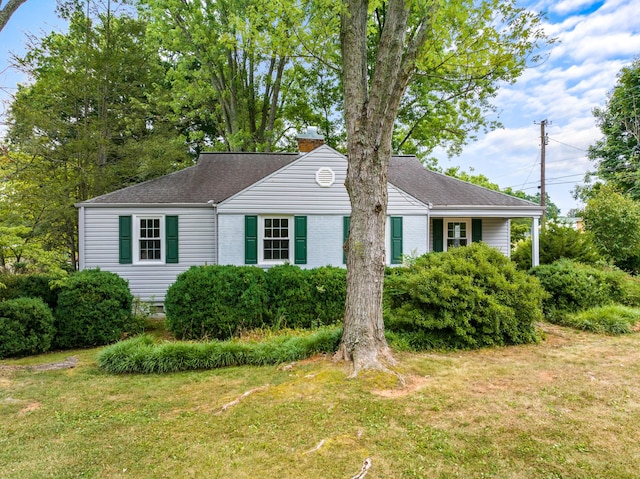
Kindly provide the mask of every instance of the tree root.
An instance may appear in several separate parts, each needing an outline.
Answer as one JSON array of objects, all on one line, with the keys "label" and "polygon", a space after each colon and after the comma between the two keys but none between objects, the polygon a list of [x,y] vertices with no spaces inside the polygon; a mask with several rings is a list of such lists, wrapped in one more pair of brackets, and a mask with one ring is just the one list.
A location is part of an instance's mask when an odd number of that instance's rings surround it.
[{"label": "tree root", "polygon": [[219,415],[228,409],[240,403],[243,399],[252,394],[258,392],[265,390],[271,386],[268,384],[263,386],[262,386],[245,392],[236,399],[224,405],[219,411],[214,414]]},{"label": "tree root", "polygon": [[351,479],[361,479],[365,477],[372,465],[372,462],[370,458],[366,458],[364,461],[361,469],[360,472],[350,478]]},{"label": "tree root", "polygon": [[304,454],[309,454],[315,452],[321,448],[324,445],[325,441],[323,438],[318,444],[318,445],[311,449],[305,452]]},{"label": "tree root", "polygon": [[30,366],[14,365],[0,365],[0,370],[17,370],[40,371],[59,370],[72,368],[76,366],[78,362],[78,358],[75,356],[67,357],[64,361]]}]

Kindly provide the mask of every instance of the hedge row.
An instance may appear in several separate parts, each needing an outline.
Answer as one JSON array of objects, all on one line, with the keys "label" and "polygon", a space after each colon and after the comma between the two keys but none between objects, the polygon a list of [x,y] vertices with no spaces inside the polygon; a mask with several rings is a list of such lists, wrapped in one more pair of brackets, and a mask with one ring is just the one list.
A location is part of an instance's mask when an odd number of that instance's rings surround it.
[{"label": "hedge row", "polygon": [[20,356],[45,352],[51,349],[82,348],[111,343],[121,338],[125,331],[138,332],[141,328],[131,313],[133,297],[129,290],[128,283],[116,274],[95,269],[75,273],[62,280],[56,280],[43,275],[23,276],[3,275],[1,281],[6,287],[0,290],[0,358]]},{"label": "hedge row", "polygon": [[178,276],[177,281],[168,288],[164,303],[168,329],[179,339],[228,339],[239,331],[259,327],[277,327],[307,328],[333,324],[342,320],[346,293],[346,272],[343,268],[323,267],[309,270],[290,265],[274,266],[267,271],[251,266],[209,265],[193,267]]},{"label": "hedge row", "polygon": [[562,259],[551,264],[539,266],[531,269],[530,273],[539,280],[542,285],[549,294],[542,304],[546,318],[554,322],[561,322],[565,315],[611,304],[620,304],[625,306],[636,307],[640,306],[640,280],[614,267],[606,265],[598,266],[582,264],[568,259]]}]

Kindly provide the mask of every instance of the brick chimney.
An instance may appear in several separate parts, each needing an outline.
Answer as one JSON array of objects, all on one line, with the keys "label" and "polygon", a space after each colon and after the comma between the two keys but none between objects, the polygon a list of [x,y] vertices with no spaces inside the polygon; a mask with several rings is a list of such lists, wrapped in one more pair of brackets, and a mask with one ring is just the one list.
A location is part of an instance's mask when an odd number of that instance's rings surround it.
[{"label": "brick chimney", "polygon": [[317,127],[313,127],[309,126],[304,132],[298,134],[298,147],[300,153],[307,153],[323,145],[324,143],[324,136],[318,132]]}]

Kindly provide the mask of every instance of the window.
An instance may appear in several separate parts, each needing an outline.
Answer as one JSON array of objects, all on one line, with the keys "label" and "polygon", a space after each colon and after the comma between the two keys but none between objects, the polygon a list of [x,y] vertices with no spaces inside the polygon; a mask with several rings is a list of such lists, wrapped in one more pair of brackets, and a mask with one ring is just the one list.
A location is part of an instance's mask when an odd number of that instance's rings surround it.
[{"label": "window", "polygon": [[139,254],[138,258],[140,261],[151,260],[158,261],[162,259],[161,238],[160,218],[139,218],[139,237],[138,241],[139,247]]},{"label": "window", "polygon": [[289,218],[277,218],[264,218],[262,258],[266,262],[281,262],[290,260],[290,222]]},{"label": "window", "polygon": [[290,262],[297,264],[307,264],[307,216],[287,216],[281,217],[269,216],[247,215],[245,219],[245,264],[279,264]]},{"label": "window", "polygon": [[455,247],[466,246],[468,243],[468,225],[466,221],[458,221],[454,222],[447,222],[447,234],[446,241],[447,249]]},{"label": "window", "polygon": [[154,216],[133,216],[119,216],[119,264],[173,263],[179,263],[179,216],[164,215]]}]

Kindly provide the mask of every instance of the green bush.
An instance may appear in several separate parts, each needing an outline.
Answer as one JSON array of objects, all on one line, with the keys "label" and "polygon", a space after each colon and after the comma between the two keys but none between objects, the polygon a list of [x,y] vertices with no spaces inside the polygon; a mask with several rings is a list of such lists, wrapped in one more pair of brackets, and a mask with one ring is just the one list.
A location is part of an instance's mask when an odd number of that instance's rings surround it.
[{"label": "green bush", "polygon": [[[571,259],[587,264],[592,264],[602,261],[603,257],[599,252],[591,234],[575,230],[569,226],[551,223],[540,233],[539,242],[539,264],[550,264],[562,258]],[[532,266],[531,256],[532,252],[531,236],[519,242],[511,258],[521,270],[529,270]]]},{"label": "green bush", "polygon": [[267,287],[269,296],[269,311],[272,325],[276,327],[309,328],[325,325],[333,324],[343,319],[346,294],[346,269],[336,267],[323,267],[311,269],[304,269],[291,265],[279,265],[269,269],[266,274]]},{"label": "green bush", "polygon": [[114,273],[93,269],[72,274],[63,281],[58,298],[58,305],[55,311],[56,329],[55,346],[62,349],[80,347],[89,347],[111,343],[119,339],[134,326],[131,313],[133,299],[126,281]]},{"label": "green bush", "polygon": [[543,318],[541,305],[545,294],[536,279],[516,269],[515,265],[500,252],[481,243],[475,243],[470,246],[453,249],[445,253],[433,253],[417,258],[410,267],[387,269],[384,306],[385,322],[389,331],[401,334],[403,343],[414,349],[449,348],[462,348],[535,342],[539,339],[535,324]]},{"label": "green bush", "polygon": [[0,288],[0,301],[8,299],[14,299],[22,297],[40,298],[47,304],[52,311],[57,307],[58,288],[53,282],[60,277],[43,274],[2,274],[0,277],[0,283],[4,284],[6,288]]},{"label": "green bush", "polygon": [[640,319],[640,309],[614,304],[612,304],[565,315],[559,322],[562,325],[596,333],[613,335],[626,334],[633,332]]},{"label": "green bush", "polygon": [[180,274],[167,291],[164,304],[168,329],[179,339],[229,338],[239,330],[260,327],[265,324],[267,309],[267,297],[265,273],[262,269],[251,266],[212,265],[208,266],[195,266]]},{"label": "green bush", "polygon": [[638,280],[619,270],[611,267],[598,267],[590,265],[585,265],[571,260],[563,259],[548,265],[542,265],[531,269],[530,273],[538,279],[549,295],[543,304],[545,315],[552,321],[556,322],[566,313],[579,311],[612,303],[619,303],[631,306],[638,305],[640,297],[640,286]]},{"label": "green bush", "polygon": [[0,358],[37,354],[48,351],[51,345],[54,334],[54,319],[50,309],[40,298],[19,298],[0,301]]},{"label": "green bush", "polygon": [[277,336],[261,342],[242,342],[235,340],[220,342],[216,341],[203,343],[181,342],[158,342],[151,336],[145,335],[120,342],[101,351],[97,359],[99,366],[109,372],[117,374],[130,373],[163,373],[192,370],[201,370],[233,366],[277,364],[300,360],[319,353],[331,353],[336,351],[342,332],[339,327],[319,329],[310,334],[299,336]]}]

